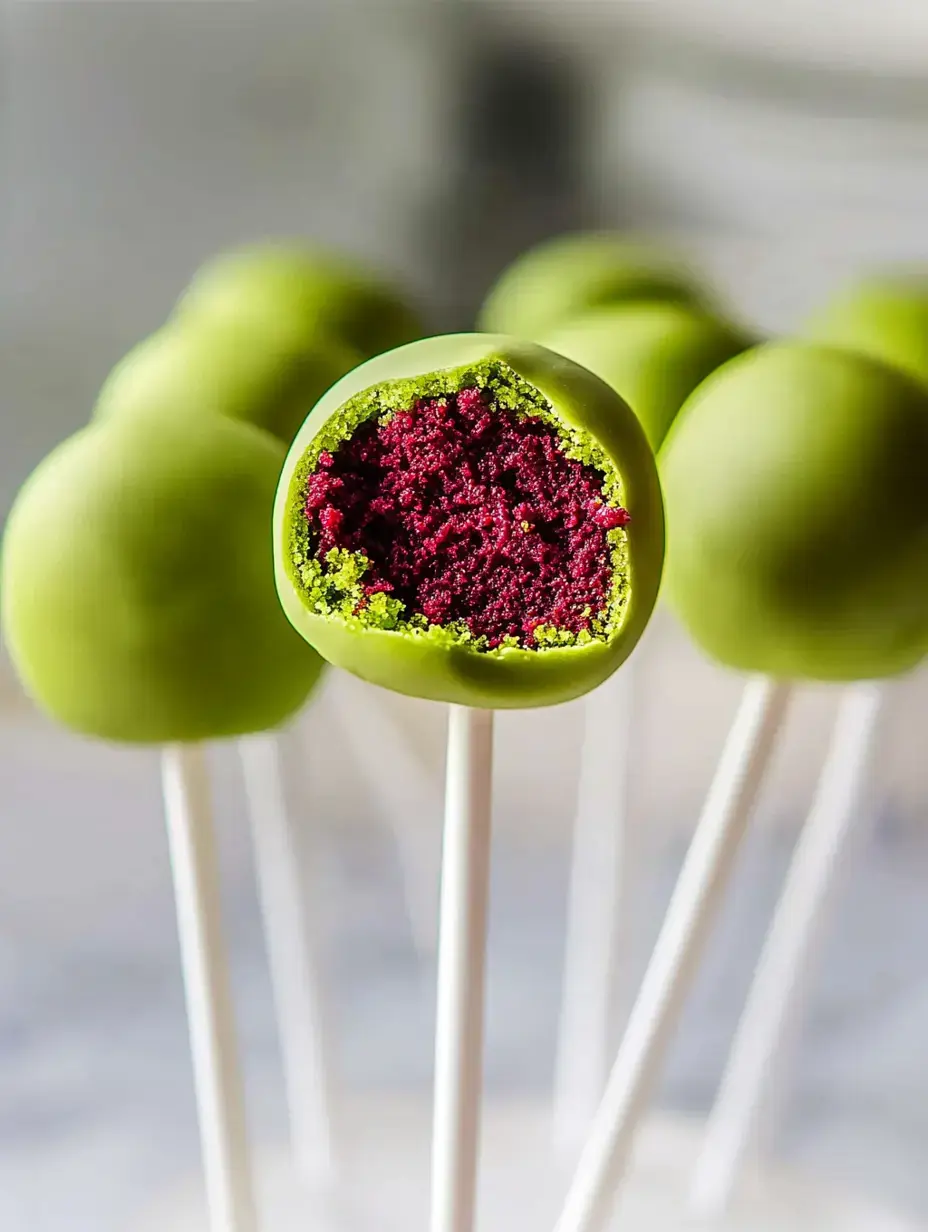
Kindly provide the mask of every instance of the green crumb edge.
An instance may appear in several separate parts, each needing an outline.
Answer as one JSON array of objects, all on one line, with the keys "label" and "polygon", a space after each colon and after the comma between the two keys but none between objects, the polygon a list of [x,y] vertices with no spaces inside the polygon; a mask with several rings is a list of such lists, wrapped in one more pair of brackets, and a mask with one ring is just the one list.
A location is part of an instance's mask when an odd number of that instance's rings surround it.
[{"label": "green crumb edge", "polygon": [[408,409],[418,401],[448,396],[476,387],[488,392],[497,406],[523,417],[537,418],[555,431],[566,456],[598,471],[603,477],[603,498],[612,507],[623,506],[624,487],[620,473],[601,445],[586,431],[563,421],[543,394],[501,360],[488,359],[478,363],[437,371],[412,378],[384,381],[350,398],[322,424],[295,467],[289,486],[284,531],[286,538],[285,568],[306,609],[322,618],[339,620],[347,629],[397,632],[442,647],[462,647],[491,656],[515,650],[534,654],[607,643],[622,629],[629,602],[629,559],[627,533],[623,527],[607,531],[614,580],[604,614],[591,629],[576,633],[545,624],[534,629],[535,647],[522,647],[516,637],[507,637],[491,650],[486,636],[474,636],[461,621],[434,626],[421,614],[404,617],[405,603],[384,593],[364,595],[363,576],[370,564],[363,553],[333,548],[322,563],[315,557],[305,514],[305,495],[308,479],[317,469],[322,452],[333,453],[363,424],[376,417],[385,423],[394,413]]}]

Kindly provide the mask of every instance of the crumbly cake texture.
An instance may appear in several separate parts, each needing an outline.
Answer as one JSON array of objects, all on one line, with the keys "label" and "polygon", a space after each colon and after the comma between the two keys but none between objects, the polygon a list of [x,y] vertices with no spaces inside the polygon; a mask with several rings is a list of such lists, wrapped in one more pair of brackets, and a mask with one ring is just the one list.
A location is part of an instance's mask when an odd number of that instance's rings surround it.
[{"label": "crumbly cake texture", "polygon": [[492,360],[376,385],[349,399],[315,436],[295,470],[288,516],[289,567],[292,580],[313,612],[357,628],[386,630],[487,654],[514,648],[539,651],[607,642],[622,626],[629,598],[628,550],[622,476],[593,435],[563,422],[545,396],[500,360]]}]

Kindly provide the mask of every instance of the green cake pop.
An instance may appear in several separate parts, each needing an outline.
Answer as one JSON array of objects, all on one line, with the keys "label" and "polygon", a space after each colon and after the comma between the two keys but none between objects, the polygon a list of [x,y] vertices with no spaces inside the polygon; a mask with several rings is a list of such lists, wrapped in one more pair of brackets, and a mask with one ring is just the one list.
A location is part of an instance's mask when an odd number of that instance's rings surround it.
[{"label": "green cake pop", "polygon": [[614,388],[635,411],[653,448],[657,451],[678,411],[694,388],[721,364],[753,344],[743,332],[697,308],[685,304],[653,302],[614,304],[590,311],[561,324],[537,340],[543,345],[590,369]]},{"label": "green cake pop", "polygon": [[273,524],[278,591],[291,622],[326,659],[374,683],[416,696],[484,708],[527,707],[566,701],[598,685],[628,656],[652,614],[664,556],[662,507],[655,462],[641,427],[621,398],[591,373],[548,350],[502,337],[470,334],[422,340],[371,360],[342,379],[313,410],[291,447],[279,487]]},{"label": "green cake pop", "polygon": [[221,255],[200,270],[176,307],[179,318],[186,322],[225,319],[245,320],[258,324],[267,317],[290,322],[307,341],[320,337],[339,340],[366,358],[422,336],[423,326],[416,312],[393,288],[347,259],[300,244],[267,243]]},{"label": "green cake pop", "polygon": [[321,670],[321,661],[292,630],[277,603],[269,547],[271,507],[285,451],[271,436],[251,426],[218,416],[141,415],[96,422],[63,443],[41,463],[20,492],[5,527],[0,580],[4,632],[10,654],[28,692],[46,712],[77,731],[117,741],[165,743],[231,736],[276,726],[303,703]]},{"label": "green cake pop", "polygon": [[287,322],[278,322],[271,318],[259,329],[240,319],[174,320],[134,348],[114,369],[101,390],[94,413],[99,418],[148,412],[176,413],[187,418],[205,413],[216,413],[260,427],[288,445],[312,406],[333,383],[359,362],[361,356],[339,341],[317,338],[309,343]]},{"label": "green cake pop", "polygon": [[928,383],[928,278],[887,275],[863,281],[837,296],[809,320],[802,333],[813,340],[856,351],[900,368],[919,380]]},{"label": "green cake pop", "polygon": [[902,373],[868,358],[811,344],[788,342],[760,347],[725,364],[696,390],[677,418],[660,456],[668,525],[667,591],[669,600],[702,648],[725,665],[782,678],[845,680],[885,677],[909,669],[928,652],[928,392]]},{"label": "green cake pop", "polygon": [[519,257],[504,271],[488,295],[477,320],[481,330],[538,339],[558,325],[591,308],[635,300],[652,300],[694,303],[702,300],[702,294],[689,271],[660,250],[623,236],[606,233],[585,233],[562,236],[546,241]]}]

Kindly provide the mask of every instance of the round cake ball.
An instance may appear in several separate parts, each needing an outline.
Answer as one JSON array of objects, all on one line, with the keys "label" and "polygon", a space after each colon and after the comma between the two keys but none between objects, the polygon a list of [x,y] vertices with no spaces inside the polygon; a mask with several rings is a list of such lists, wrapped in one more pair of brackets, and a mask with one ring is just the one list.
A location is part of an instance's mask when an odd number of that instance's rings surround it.
[{"label": "round cake ball", "polygon": [[668,525],[667,593],[671,603],[702,648],[726,665],[779,677],[848,680],[886,676],[911,668],[928,650],[928,391],[896,370],[855,354],[795,342],[763,346],[729,362],[699,387],[678,416],[660,456]]},{"label": "round cake ball", "polygon": [[622,396],[638,417],[653,448],[658,450],[674,418],[690,393],[716,368],[751,345],[753,341],[736,328],[690,306],[672,303],[647,302],[622,304],[595,309],[556,327],[538,341],[596,373]]},{"label": "round cake ball", "polygon": [[236,318],[256,324],[268,319],[291,322],[307,340],[320,335],[340,340],[366,358],[422,336],[423,325],[414,309],[390,286],[347,259],[296,244],[265,244],[239,250],[216,258],[199,270],[176,309],[183,321]]},{"label": "round cake ball", "polygon": [[326,659],[373,683],[424,698],[489,708],[526,707],[566,701],[598,685],[628,656],[647,623],[656,599],[663,558],[663,517],[656,466],[642,429],[622,399],[594,375],[547,350],[501,337],[471,334],[423,340],[372,360],[347,376],[322,399],[296,437],[281,478],[275,511],[274,546],[279,593],[290,620]]},{"label": "round cake ball", "polygon": [[803,333],[813,340],[856,351],[899,367],[917,379],[928,383],[928,278],[885,277],[865,281],[836,297],[811,319]]},{"label": "round cake ball", "polygon": [[546,241],[518,258],[504,271],[486,299],[477,322],[484,331],[537,339],[557,325],[589,309],[630,300],[697,302],[702,296],[689,270],[657,249],[615,234],[571,234]]},{"label": "round cake ball", "polygon": [[301,706],[319,675],[322,663],[286,621],[277,599],[269,550],[272,505],[285,450],[274,438],[246,424],[215,416],[185,418],[142,415],[96,423],[64,442],[37,468],[18,496],[5,528],[0,581],[4,634],[10,654],[28,692],[47,713],[79,732],[117,741],[160,743],[218,738],[274,727]]},{"label": "round cake ball", "polygon": [[188,418],[211,412],[258,426],[289,445],[310,409],[333,383],[359,362],[361,357],[343,343],[320,337],[309,344],[288,324],[269,321],[267,328],[255,331],[247,321],[236,319],[172,321],[138,345],[115,367],[102,388],[94,413],[97,418],[144,413],[174,414]]}]

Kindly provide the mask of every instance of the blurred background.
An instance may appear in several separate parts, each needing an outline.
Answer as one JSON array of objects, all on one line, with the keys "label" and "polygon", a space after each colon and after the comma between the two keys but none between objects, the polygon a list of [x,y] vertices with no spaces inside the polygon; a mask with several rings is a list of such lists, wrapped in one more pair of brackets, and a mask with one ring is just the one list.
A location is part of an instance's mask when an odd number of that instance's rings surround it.
[{"label": "blurred background", "polygon": [[[105,374],[132,343],[159,325],[196,266],[219,249],[262,237],[305,235],[366,258],[407,283],[436,329],[467,328],[489,284],[508,260],[546,234],[591,227],[630,228],[672,237],[715,282],[733,311],[764,331],[788,331],[835,285],[869,265],[928,258],[928,8],[907,0],[781,0],[773,7],[726,0],[522,0],[308,0],[290,5],[213,0],[39,3],[6,4],[2,54],[3,227],[0,244],[0,518],[39,457],[86,420]],[[156,756],[106,748],[57,732],[27,708],[5,668],[0,721],[0,1227],[11,1232],[117,1232],[161,1189],[197,1167],[198,1154]],[[897,686],[876,795],[877,833],[846,890],[802,1041],[799,1071],[777,1150],[785,1157],[928,1219],[928,895],[928,780],[923,759],[928,693],[925,675]],[[400,869],[378,796],[329,717],[335,678],[306,717],[307,824],[322,835],[314,872],[338,1042],[338,1078],[347,1085],[426,1090],[432,1061],[433,973],[418,960],[401,908]],[[552,1080],[569,837],[580,735],[577,705],[500,720],[487,1080],[494,1092],[544,1092]],[[648,853],[641,889],[640,957],[644,959],[735,706],[741,683],[702,660],[663,613],[642,645],[631,804]],[[820,763],[836,699],[820,688],[802,696],[661,1095],[668,1106],[695,1113],[708,1106],[773,899]],[[270,1142],[284,1134],[283,1099],[237,766],[230,749],[217,749],[218,799],[237,992],[256,1136]],[[441,710],[385,698],[427,784],[406,783],[427,864],[436,857],[442,759]],[[358,731],[368,731],[363,695],[352,694]]]}]

